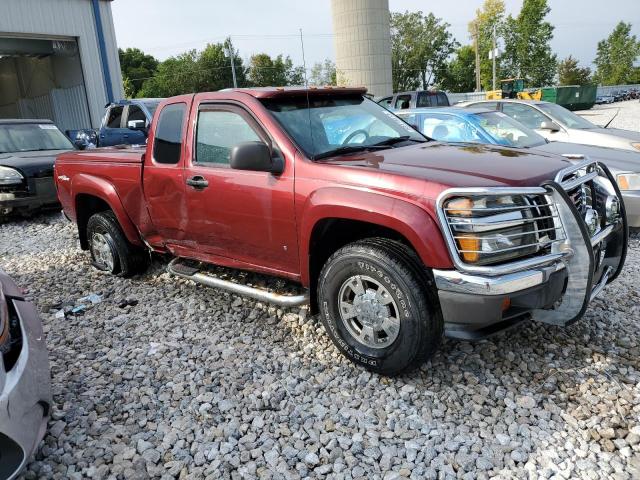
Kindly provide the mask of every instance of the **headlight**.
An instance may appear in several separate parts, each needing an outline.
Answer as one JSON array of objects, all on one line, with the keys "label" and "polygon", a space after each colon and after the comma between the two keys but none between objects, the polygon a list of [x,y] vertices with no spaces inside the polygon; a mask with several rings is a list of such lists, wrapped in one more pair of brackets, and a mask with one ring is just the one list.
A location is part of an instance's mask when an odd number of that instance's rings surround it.
[{"label": "headlight", "polygon": [[616,180],[621,191],[622,190],[640,190],[640,174],[636,173],[623,173],[617,175]]},{"label": "headlight", "polygon": [[8,167],[0,166],[0,185],[12,185],[21,184],[23,180],[23,176],[15,169]]},{"label": "headlight", "polygon": [[637,149],[640,150],[640,142],[636,143],[631,143],[632,146]]},{"label": "headlight", "polygon": [[539,208],[523,196],[455,197],[445,202],[443,206],[460,256],[467,263],[478,265],[495,264],[536,253],[540,247],[554,238],[555,227],[552,221],[548,221],[544,229],[539,230],[533,213]]}]

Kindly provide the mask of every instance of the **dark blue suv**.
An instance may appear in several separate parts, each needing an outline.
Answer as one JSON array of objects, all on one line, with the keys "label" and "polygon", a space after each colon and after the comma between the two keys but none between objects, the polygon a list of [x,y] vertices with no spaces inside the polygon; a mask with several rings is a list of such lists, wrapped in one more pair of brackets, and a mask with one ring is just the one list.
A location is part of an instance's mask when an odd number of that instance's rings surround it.
[{"label": "dark blue suv", "polygon": [[145,144],[147,136],[148,128],[158,105],[162,99],[148,98],[142,98],[138,99],[123,100],[106,105],[106,112],[101,127],[98,132],[98,146],[100,147],[127,144]]}]

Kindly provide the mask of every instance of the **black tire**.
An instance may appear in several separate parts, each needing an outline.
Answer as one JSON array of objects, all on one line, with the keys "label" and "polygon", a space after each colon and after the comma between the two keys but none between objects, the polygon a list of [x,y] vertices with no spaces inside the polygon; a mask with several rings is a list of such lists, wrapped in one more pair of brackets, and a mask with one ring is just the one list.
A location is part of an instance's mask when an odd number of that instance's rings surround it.
[{"label": "black tire", "polygon": [[[318,303],[324,325],[333,342],[346,357],[372,371],[389,376],[407,372],[419,366],[432,356],[440,344],[443,334],[443,323],[433,279],[412,250],[401,243],[383,238],[372,238],[350,244],[336,251],[325,263],[318,281]],[[393,303],[391,310],[398,309],[399,325],[395,338],[387,337],[388,345],[371,347],[364,344],[350,332],[347,321],[341,317],[339,302],[342,289],[356,276],[376,282],[392,297]],[[354,320],[361,323],[359,314]]]},{"label": "black tire", "polygon": [[[127,277],[143,272],[147,268],[149,258],[147,253],[142,249],[130,243],[126,238],[113,212],[109,210],[92,215],[89,219],[87,225],[87,238],[93,266],[98,269],[116,275]],[[96,237],[105,241],[104,245],[108,248],[108,252],[111,256],[111,262],[105,262],[98,252]]]}]

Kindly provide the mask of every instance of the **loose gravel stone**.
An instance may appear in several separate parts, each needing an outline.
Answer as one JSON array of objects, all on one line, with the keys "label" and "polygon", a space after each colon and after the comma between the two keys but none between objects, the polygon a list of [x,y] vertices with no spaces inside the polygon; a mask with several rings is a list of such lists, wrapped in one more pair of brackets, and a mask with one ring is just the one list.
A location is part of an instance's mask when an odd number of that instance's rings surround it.
[{"label": "loose gravel stone", "polygon": [[[0,262],[40,310],[49,349],[54,403],[47,434],[22,478],[182,479],[291,478],[379,479],[390,478],[640,478],[640,286],[640,235],[632,235],[625,271],[589,307],[583,320],[565,329],[532,323],[479,343],[445,341],[434,357],[418,371],[393,380],[374,375],[346,361],[329,341],[320,323],[304,310],[288,311],[192,284],[165,274],[166,260],[155,258],[149,272],[131,279],[107,276],[90,268],[86,252],[79,251],[76,228],[51,213],[0,225]],[[62,303],[72,304],[94,292],[102,299],[79,316],[55,317]],[[118,307],[125,300],[138,300],[135,306]],[[272,280],[273,288],[283,288],[279,280]]]}]

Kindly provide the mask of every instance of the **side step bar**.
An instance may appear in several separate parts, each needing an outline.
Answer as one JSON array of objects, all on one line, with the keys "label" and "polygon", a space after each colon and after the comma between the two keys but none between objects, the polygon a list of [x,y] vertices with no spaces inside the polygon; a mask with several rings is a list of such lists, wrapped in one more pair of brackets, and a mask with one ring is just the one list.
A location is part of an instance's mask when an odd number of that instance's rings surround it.
[{"label": "side step bar", "polygon": [[176,258],[171,261],[167,267],[168,272],[174,275],[191,280],[206,286],[226,290],[239,295],[246,296],[261,301],[274,304],[285,307],[292,307],[304,305],[309,303],[309,296],[308,292],[298,295],[283,295],[221,279],[201,272],[197,269],[183,264],[178,263],[181,258]]}]

